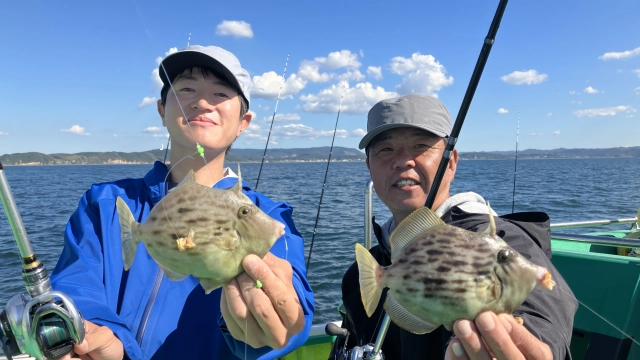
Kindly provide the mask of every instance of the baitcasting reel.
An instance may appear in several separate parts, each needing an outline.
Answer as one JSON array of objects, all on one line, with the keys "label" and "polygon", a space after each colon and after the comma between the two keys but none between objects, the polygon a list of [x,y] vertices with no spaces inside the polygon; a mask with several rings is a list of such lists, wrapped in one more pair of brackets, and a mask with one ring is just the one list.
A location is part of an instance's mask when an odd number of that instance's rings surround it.
[{"label": "baitcasting reel", "polygon": [[16,355],[27,354],[39,360],[50,359],[58,359],[72,351],[74,345],[83,342],[85,334],[84,321],[72,300],[63,293],[52,290],[48,274],[43,264],[35,257],[8,183],[0,162],[0,198],[19,250],[23,266],[22,277],[29,295],[18,294],[11,298],[4,309],[0,313],[0,344],[5,355],[10,360]]},{"label": "baitcasting reel", "polygon": [[325,332],[327,335],[341,337],[345,338],[343,349],[337,351],[334,355],[334,360],[385,360],[381,350],[376,352],[374,344],[369,344],[361,346],[357,346],[349,350],[346,348],[348,343],[349,331],[336,325],[333,323],[328,323],[325,328]]}]

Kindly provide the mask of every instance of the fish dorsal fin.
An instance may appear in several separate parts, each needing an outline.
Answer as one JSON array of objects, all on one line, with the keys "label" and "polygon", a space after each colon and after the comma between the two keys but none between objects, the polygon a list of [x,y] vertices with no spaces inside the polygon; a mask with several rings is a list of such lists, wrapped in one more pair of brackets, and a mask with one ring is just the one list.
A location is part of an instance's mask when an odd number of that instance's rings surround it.
[{"label": "fish dorsal fin", "polygon": [[238,171],[237,176],[238,174],[238,180],[236,184],[232,187],[229,190],[233,191],[239,194],[243,193],[242,192],[242,182],[240,165],[238,162]]},{"label": "fish dorsal fin", "polygon": [[162,270],[167,277],[169,279],[173,281],[180,281],[186,278],[188,276],[186,275],[180,274],[170,269],[156,261],[158,265]]},{"label": "fish dorsal fin", "polygon": [[409,332],[416,334],[422,334],[429,333],[436,329],[439,325],[432,324],[412,314],[401,305],[394,297],[390,290],[388,291],[384,306],[385,311],[387,312],[390,318],[395,324]]},{"label": "fish dorsal fin", "polygon": [[418,235],[428,229],[435,226],[445,224],[430,208],[423,207],[414,211],[399,224],[390,236],[389,240],[391,248],[391,259],[393,263],[397,257],[408,244]]},{"label": "fish dorsal fin", "polygon": [[188,173],[176,187],[176,189],[189,185],[196,183],[195,178],[195,174],[193,170],[190,170]]},{"label": "fish dorsal fin", "polygon": [[489,217],[489,224],[488,226],[483,233],[487,234],[493,237],[494,236],[496,235],[496,226],[495,221],[491,207],[489,202],[487,202],[488,211]]}]

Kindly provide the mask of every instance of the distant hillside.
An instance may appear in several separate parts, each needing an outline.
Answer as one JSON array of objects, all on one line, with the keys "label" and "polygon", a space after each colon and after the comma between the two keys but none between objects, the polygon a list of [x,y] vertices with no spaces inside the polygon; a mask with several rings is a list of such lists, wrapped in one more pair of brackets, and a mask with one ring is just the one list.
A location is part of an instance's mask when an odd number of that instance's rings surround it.
[{"label": "distant hillside", "polygon": [[[87,152],[72,154],[44,154],[35,152],[8,154],[0,156],[0,162],[4,165],[66,165],[75,164],[79,165],[86,164],[144,164],[164,160],[165,150],[150,150],[152,151],[127,153],[121,152]],[[330,147],[318,147],[316,148],[288,149],[268,149],[266,160],[273,162],[293,162],[316,161],[327,161]],[[261,162],[264,149],[236,149],[232,148],[226,158],[230,162]],[[334,147],[332,154],[332,161],[364,161],[365,157],[364,153],[356,149],[340,147]]]},{"label": "distant hillside", "polygon": [[[78,164],[143,164],[164,160],[165,150],[149,150],[151,151],[129,153],[119,152],[87,152],[72,154],[44,154],[35,152],[0,155],[0,162],[4,165],[55,165]],[[640,146],[635,147],[623,147],[603,149],[565,149],[543,150],[529,149],[518,152],[518,159],[525,159],[618,158],[640,158]],[[302,162],[327,161],[330,147],[317,147],[313,148],[283,149],[268,149],[266,160],[270,162]],[[238,149],[232,148],[226,158],[228,162],[261,162],[264,149]],[[468,152],[460,153],[460,160],[506,160],[514,158],[515,151],[491,151],[489,152]],[[332,154],[332,161],[365,161],[365,153],[356,149],[341,147],[334,147]]]}]

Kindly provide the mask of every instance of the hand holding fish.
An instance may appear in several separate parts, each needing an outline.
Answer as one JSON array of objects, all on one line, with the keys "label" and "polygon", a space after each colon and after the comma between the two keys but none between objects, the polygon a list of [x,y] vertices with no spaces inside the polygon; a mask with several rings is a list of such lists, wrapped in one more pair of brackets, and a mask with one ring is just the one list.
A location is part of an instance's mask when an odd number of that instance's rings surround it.
[{"label": "hand holding fish", "polygon": [[[277,349],[284,347],[292,336],[300,332],[304,327],[304,314],[292,283],[292,269],[290,263],[269,253],[262,259],[255,255],[248,255],[241,261],[245,271],[223,287],[221,302],[221,312],[229,330],[233,337],[255,348],[267,346]],[[258,280],[263,285],[259,288],[255,285]]]},{"label": "hand holding fish", "polygon": [[79,359],[94,360],[121,360],[124,356],[124,349],[122,343],[107,326],[100,326],[85,320],[85,337],[83,343],[74,345],[74,352],[63,357],[61,360]]},{"label": "hand holding fish", "polygon": [[445,360],[462,360],[509,359],[549,360],[554,358],[548,345],[542,342],[514,319],[512,315],[504,314],[497,315],[492,312],[484,312],[479,315],[474,322],[464,319],[459,320],[454,323],[453,330],[457,337],[450,342],[446,353]]}]

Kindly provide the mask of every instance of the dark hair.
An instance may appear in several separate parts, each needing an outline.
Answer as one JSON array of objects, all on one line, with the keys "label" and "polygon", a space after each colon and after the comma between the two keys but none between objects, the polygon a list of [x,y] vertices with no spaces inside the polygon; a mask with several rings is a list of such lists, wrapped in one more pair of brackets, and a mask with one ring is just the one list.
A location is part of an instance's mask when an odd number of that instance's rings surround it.
[{"label": "dark hair", "polygon": [[[241,106],[239,119],[241,118],[249,111],[249,106],[246,99],[241,95],[241,91],[235,86],[226,80],[219,72],[207,67],[193,66],[195,67],[186,68],[183,70],[178,72],[175,78],[170,81],[173,83],[177,77],[186,71],[188,71],[191,76],[194,70],[198,70],[202,73],[204,78],[211,76],[215,77],[221,81],[227,86],[237,91]],[[167,97],[169,92],[171,88],[168,83],[164,85],[161,90],[161,105],[164,107],[166,104]],[[225,155],[229,152],[231,148],[231,144],[225,151]]]}]

